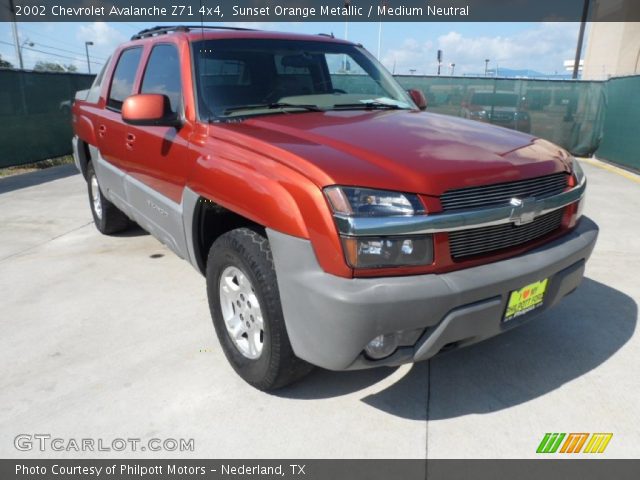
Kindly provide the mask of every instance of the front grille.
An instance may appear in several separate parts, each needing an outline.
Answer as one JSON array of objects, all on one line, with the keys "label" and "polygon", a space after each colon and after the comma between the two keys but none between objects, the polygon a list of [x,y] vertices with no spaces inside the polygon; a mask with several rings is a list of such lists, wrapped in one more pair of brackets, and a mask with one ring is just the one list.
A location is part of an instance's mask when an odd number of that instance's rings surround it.
[{"label": "front grille", "polygon": [[528,242],[542,237],[558,229],[561,225],[564,209],[560,209],[539,217],[529,224],[517,226],[513,224],[508,224],[458,231],[449,233],[449,237],[451,256],[455,261],[470,256],[492,252],[524,244]]},{"label": "front grille", "polygon": [[514,120],[514,114],[512,113],[494,113],[493,115],[489,115],[489,117],[492,121],[503,122],[509,122]]},{"label": "front grille", "polygon": [[560,193],[567,187],[568,175],[564,173],[559,173],[526,180],[475,187],[469,187],[447,191],[440,197],[442,206],[445,211],[509,205],[511,199],[515,197],[522,199],[529,197],[542,198]]}]

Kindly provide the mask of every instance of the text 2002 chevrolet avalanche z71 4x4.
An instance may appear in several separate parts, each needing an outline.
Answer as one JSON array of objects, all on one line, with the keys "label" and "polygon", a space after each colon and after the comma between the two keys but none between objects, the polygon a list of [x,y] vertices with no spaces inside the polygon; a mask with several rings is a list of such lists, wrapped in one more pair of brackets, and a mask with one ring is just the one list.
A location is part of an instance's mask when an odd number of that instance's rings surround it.
[{"label": "text 2002 chevrolet avalanche z71 4x4", "polygon": [[472,121],[426,113],[424,97],[418,90],[404,91],[362,46],[329,37],[201,27],[159,27],[141,32],[117,49],[89,91],[79,92],[73,106],[74,148],[77,165],[87,181],[91,210],[98,230],[108,235],[126,228],[132,219],[205,275],[211,314],[221,346],[235,371],[250,384],[264,390],[281,387],[303,376],[313,365],[338,370],[398,365],[428,359],[439,352],[476,342],[519,325],[577,288],[599,232],[595,223],[580,214],[587,181],[578,163],[563,149],[530,135]]}]

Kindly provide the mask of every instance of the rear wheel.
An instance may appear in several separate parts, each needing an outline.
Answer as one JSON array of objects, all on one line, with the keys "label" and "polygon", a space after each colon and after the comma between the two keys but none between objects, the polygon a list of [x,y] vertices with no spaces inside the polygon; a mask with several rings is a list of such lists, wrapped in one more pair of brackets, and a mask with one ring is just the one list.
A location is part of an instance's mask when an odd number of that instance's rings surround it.
[{"label": "rear wheel", "polygon": [[214,243],[208,256],[206,277],[209,303],[214,326],[224,353],[234,369],[246,382],[263,391],[273,390],[289,384],[304,376],[312,369],[311,365],[296,357],[290,344],[284,321],[272,257],[267,238],[261,234],[248,228],[240,228],[222,235]]},{"label": "rear wheel", "polygon": [[98,230],[104,234],[111,234],[119,232],[126,229],[130,225],[128,217],[122,212],[102,194],[97,176],[94,168],[92,162],[89,162],[87,166],[87,183],[90,206],[94,222]]}]

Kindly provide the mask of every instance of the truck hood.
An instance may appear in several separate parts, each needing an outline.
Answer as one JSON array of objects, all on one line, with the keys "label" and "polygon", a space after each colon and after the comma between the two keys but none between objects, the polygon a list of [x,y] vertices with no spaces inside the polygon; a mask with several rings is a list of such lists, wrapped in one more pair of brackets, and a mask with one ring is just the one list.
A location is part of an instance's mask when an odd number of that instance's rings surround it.
[{"label": "truck hood", "polygon": [[242,122],[223,125],[222,130],[232,130],[234,136],[246,147],[267,155],[303,173],[322,187],[332,184],[362,186],[430,195],[439,195],[448,189],[525,179],[570,170],[570,159],[566,151],[548,142],[529,135],[481,123],[448,116],[416,111],[357,111],[342,111],[291,113],[251,117]]}]

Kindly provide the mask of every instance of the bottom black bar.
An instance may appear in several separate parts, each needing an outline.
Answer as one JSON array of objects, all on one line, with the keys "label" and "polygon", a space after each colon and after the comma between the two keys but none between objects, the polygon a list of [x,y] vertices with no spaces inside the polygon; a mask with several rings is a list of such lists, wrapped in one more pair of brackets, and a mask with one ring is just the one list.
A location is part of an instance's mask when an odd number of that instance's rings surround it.
[{"label": "bottom black bar", "polygon": [[511,460],[308,460],[301,459],[285,460],[75,460],[6,460],[0,460],[0,476],[1,480],[18,479],[28,480],[41,479],[71,480],[102,479],[128,480],[165,479],[194,479],[211,480],[234,479],[252,479],[273,480],[277,479],[334,480],[344,479],[353,480],[425,480],[485,480],[528,480],[575,479],[586,480],[597,479],[636,480],[640,473],[640,460],[569,459]]}]

